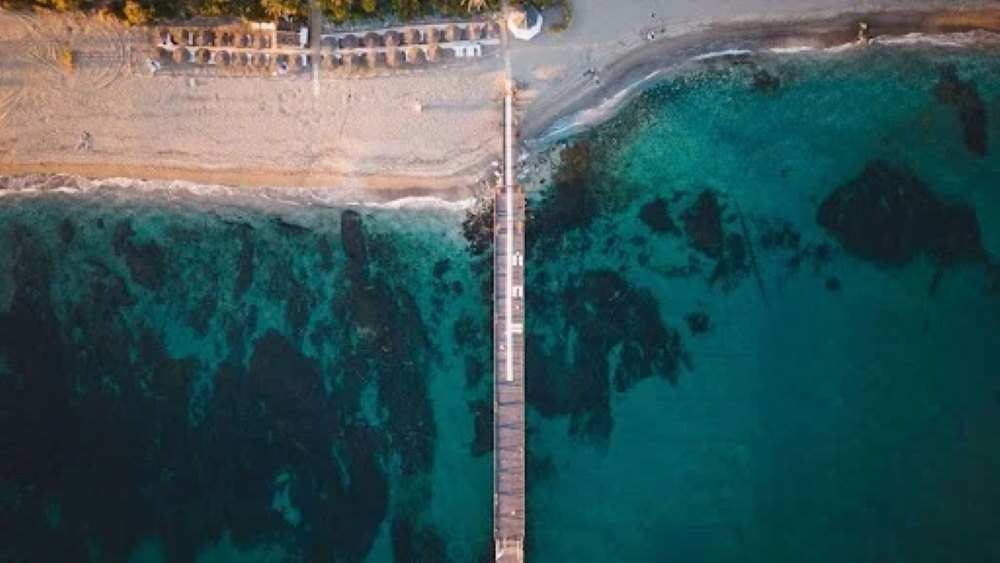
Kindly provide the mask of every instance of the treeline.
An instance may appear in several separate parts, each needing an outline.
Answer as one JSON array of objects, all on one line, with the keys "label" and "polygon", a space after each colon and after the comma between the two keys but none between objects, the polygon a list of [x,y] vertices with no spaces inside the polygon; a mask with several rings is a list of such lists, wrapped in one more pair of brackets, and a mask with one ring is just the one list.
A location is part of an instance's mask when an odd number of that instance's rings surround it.
[{"label": "treeline", "polygon": [[[270,20],[281,18],[305,21],[308,17],[309,7],[308,0],[0,0],[0,6],[18,9],[42,8],[60,11],[81,10],[112,14],[134,24],[146,23],[155,19],[169,19],[202,16],[236,16],[254,20]],[[340,23],[352,20],[377,19],[389,19],[408,20],[425,16],[457,16],[498,9],[500,0],[317,0],[330,20]],[[533,0],[532,4],[545,6],[550,0]]]}]

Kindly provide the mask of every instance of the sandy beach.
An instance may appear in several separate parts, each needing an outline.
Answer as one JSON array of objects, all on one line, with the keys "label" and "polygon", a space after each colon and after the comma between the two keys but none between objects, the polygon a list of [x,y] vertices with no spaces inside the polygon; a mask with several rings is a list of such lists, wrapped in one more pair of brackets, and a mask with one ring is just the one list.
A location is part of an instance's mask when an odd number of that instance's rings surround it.
[{"label": "sandy beach", "polygon": [[[321,75],[318,95],[308,77],[221,77],[205,75],[151,75],[144,63],[150,51],[148,31],[83,16],[0,14],[0,174],[67,173],[90,177],[128,177],[253,187],[257,186],[368,189],[393,193],[438,193],[447,198],[463,198],[476,193],[500,152],[502,61],[495,52],[477,60],[407,69]],[[1000,30],[1000,10],[978,10],[990,2],[966,1],[958,12],[954,3],[910,2],[900,12],[898,3],[879,2],[799,0],[774,6],[762,0],[743,0],[716,5],[649,0],[609,3],[596,0],[574,0],[572,26],[565,32],[544,34],[530,43],[514,42],[511,47],[512,70],[519,89],[521,141],[537,138],[566,116],[621,100],[621,91],[657,70],[674,66],[705,53],[735,49],[822,48],[854,41],[860,19],[870,23],[871,35],[955,32],[974,28]],[[57,46],[67,43],[85,55],[72,74],[57,63]],[[92,134],[92,150],[77,150],[82,131]]]}]

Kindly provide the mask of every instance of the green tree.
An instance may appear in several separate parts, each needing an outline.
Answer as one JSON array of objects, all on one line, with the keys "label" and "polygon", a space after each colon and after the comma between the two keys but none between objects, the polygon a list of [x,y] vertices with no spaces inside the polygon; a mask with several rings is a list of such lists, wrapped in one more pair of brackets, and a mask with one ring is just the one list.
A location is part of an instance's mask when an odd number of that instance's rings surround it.
[{"label": "green tree", "polygon": [[266,15],[274,19],[285,17],[295,17],[301,14],[301,5],[299,0],[260,0],[261,5]]},{"label": "green tree", "polygon": [[370,14],[374,14],[378,8],[378,4],[377,0],[362,0],[361,6],[365,13]]},{"label": "green tree", "polygon": [[152,10],[141,5],[135,0],[126,0],[123,12],[126,22],[130,25],[143,25],[148,23],[152,18]]}]

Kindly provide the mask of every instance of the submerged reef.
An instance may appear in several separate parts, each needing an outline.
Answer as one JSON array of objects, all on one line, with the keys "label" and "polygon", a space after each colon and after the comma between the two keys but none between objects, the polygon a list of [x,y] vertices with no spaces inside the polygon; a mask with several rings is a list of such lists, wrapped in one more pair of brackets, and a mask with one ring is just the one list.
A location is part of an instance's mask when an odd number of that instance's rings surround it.
[{"label": "submerged reef", "polygon": [[986,109],[975,82],[971,80],[961,80],[954,65],[946,65],[941,69],[939,79],[934,90],[934,95],[938,102],[956,107],[962,131],[964,145],[970,152],[979,157],[987,155],[987,114]]},{"label": "submerged reef", "polygon": [[834,190],[821,204],[817,213],[817,220],[847,251],[867,260],[888,265],[900,265],[910,262],[919,255],[925,255],[941,266],[952,265],[960,261],[987,259],[980,238],[980,228],[974,210],[965,203],[945,201],[932,192],[928,186],[907,167],[876,160],[868,163],[857,177]]},{"label": "submerged reef", "polygon": [[[4,553],[16,560],[74,561],[98,554],[102,560],[124,560],[140,541],[156,537],[169,560],[188,561],[227,533],[238,547],[274,544],[294,559],[362,561],[385,522],[392,521],[393,550],[403,558],[414,549],[442,556],[443,542],[427,524],[416,524],[424,505],[391,508],[389,481],[394,472],[402,474],[402,496],[425,497],[437,433],[428,392],[428,366],[433,358],[421,312],[398,270],[394,241],[368,232],[361,214],[342,213],[339,234],[278,221],[232,222],[194,218],[205,237],[191,236],[191,228],[169,228],[154,239],[142,214],[104,230],[105,219],[66,206],[52,205],[38,223],[0,222],[0,242],[12,249],[9,283],[14,287],[10,306],[0,310],[0,405],[9,429],[0,488],[4,508],[0,523],[8,532]],[[187,331],[211,350],[217,335],[224,345],[219,363],[169,350],[169,337]],[[344,267],[331,284],[316,285],[292,259],[325,247],[318,258],[322,265]],[[170,224],[192,219],[181,214],[168,217]],[[166,309],[160,318],[147,316],[158,307]],[[367,410],[364,395],[375,403]]]},{"label": "submerged reef", "polygon": [[656,299],[650,292],[633,288],[616,272],[605,270],[585,271],[578,281],[562,290],[558,296],[559,312],[529,305],[545,323],[557,323],[562,326],[557,340],[544,343],[538,338],[528,340],[526,352],[527,356],[526,392],[529,403],[545,416],[570,415],[570,435],[606,440],[614,427],[610,409],[610,391],[624,392],[643,379],[656,375],[663,377],[672,385],[677,384],[683,353],[679,333],[663,322]]},{"label": "submerged reef", "polygon": [[643,205],[640,209],[639,219],[655,233],[663,235],[680,235],[680,230],[670,215],[669,206],[668,202],[662,197],[658,197]]},{"label": "submerged reef", "polygon": [[[745,238],[734,232],[726,232],[723,226],[723,209],[717,190],[705,189],[699,193],[696,199],[681,215],[687,241],[690,246],[705,256],[715,261],[715,266],[709,278],[709,284],[721,283],[724,289],[729,290],[750,271],[750,261]],[[727,222],[734,222],[737,216],[727,218]]]}]

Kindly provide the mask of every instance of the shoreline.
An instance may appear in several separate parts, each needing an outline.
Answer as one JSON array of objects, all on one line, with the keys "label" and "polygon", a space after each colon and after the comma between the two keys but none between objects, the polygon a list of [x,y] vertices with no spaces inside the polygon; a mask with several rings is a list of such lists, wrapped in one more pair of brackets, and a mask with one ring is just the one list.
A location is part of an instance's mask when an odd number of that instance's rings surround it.
[{"label": "shoreline", "polygon": [[[267,188],[288,191],[303,190],[338,191],[345,195],[363,193],[365,201],[384,202],[417,197],[433,197],[446,201],[460,201],[477,197],[485,173],[465,172],[440,176],[398,175],[387,174],[369,175],[284,171],[272,168],[251,169],[239,168],[220,169],[173,166],[155,166],[114,164],[25,162],[21,163],[0,163],[0,177],[21,178],[40,176],[51,178],[60,176],[77,177],[96,182],[110,179],[125,178],[135,181],[166,182],[186,182],[199,185],[252,190]],[[478,170],[484,170],[489,164],[485,163]]]},{"label": "shoreline", "polygon": [[868,38],[872,47],[911,43],[912,34],[918,34],[929,42],[935,36],[955,37],[962,34],[984,33],[961,47],[1000,50],[1000,8],[968,11],[904,11],[869,14],[847,13],[825,18],[777,22],[762,21],[715,24],[698,31],[652,41],[615,60],[600,71],[603,80],[598,86],[589,78],[578,78],[539,96],[538,103],[528,107],[521,133],[524,145],[534,152],[596,125],[615,115],[619,109],[666,73],[680,73],[716,58],[728,56],[763,56],[802,53],[833,53],[851,48],[867,48],[865,44],[857,43],[858,23],[864,20],[869,26]]},{"label": "shoreline", "polygon": [[[680,73],[694,69],[711,59],[728,56],[777,56],[798,53],[821,54],[868,46],[857,42],[859,21],[867,22],[869,43],[874,47],[919,41],[907,34],[919,34],[926,40],[938,35],[953,37],[971,32],[985,35],[967,38],[964,48],[1000,49],[1000,9],[969,10],[907,10],[864,14],[853,12],[830,16],[779,21],[755,20],[711,24],[699,30],[650,41],[615,58],[600,70],[600,84],[584,76],[541,86],[535,99],[523,108],[520,149],[534,153],[612,117],[635,96],[668,73]],[[319,170],[237,166],[225,167],[76,160],[11,160],[9,155],[0,161],[0,177],[21,178],[34,175],[82,177],[95,181],[117,178],[165,183],[184,182],[237,189],[315,190],[338,195],[332,199],[380,204],[411,198],[428,198],[454,203],[478,199],[486,192],[493,169],[490,162],[498,157],[481,145],[472,156],[449,171],[445,165],[423,174],[406,172],[404,160],[382,162],[385,172]]]}]

